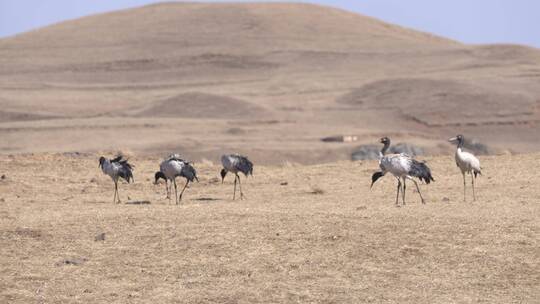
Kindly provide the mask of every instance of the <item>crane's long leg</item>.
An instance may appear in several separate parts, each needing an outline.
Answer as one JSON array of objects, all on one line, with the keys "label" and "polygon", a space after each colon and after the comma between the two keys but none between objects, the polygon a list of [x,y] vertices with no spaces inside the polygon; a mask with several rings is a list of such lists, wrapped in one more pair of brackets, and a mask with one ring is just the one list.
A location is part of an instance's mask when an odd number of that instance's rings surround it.
[{"label": "crane's long leg", "polygon": [[409,177],[406,177],[413,181],[420,196],[422,203],[423,204],[425,204],[425,201],[420,191],[420,189],[417,182],[413,178]]},{"label": "crane's long leg", "polygon": [[241,177],[237,175],[239,185],[240,195],[241,201],[244,197],[242,190],[240,178]]},{"label": "crane's long leg", "polygon": [[113,203],[116,203],[117,202],[116,198],[117,200],[117,194],[118,190],[117,181],[114,181],[115,186],[115,190],[113,199]]},{"label": "crane's long leg", "polygon": [[116,184],[117,199],[117,203],[121,203],[121,201],[119,196],[118,185],[118,181]]},{"label": "crane's long leg", "polygon": [[186,180],[186,183],[182,190],[180,194],[179,199],[181,201],[183,193],[184,193],[184,191],[188,185],[189,184],[189,180]]},{"label": "crane's long leg", "polygon": [[464,202],[466,202],[466,185],[465,172],[462,172],[463,179],[463,183],[464,191],[463,189],[464,198]]},{"label": "crane's long leg", "polygon": [[473,170],[472,172],[471,170],[471,179],[472,183],[473,197],[473,201],[476,201],[475,191],[474,178],[475,180],[474,174]]},{"label": "crane's long leg", "polygon": [[402,197],[403,205],[407,204],[405,202],[406,183],[406,178],[403,178],[402,191]]},{"label": "crane's long leg", "polygon": [[233,200],[235,200],[236,187],[237,181],[237,174],[235,177],[234,185]]},{"label": "crane's long leg", "polygon": [[118,185],[118,181],[116,181],[115,184],[115,190],[117,203],[121,203],[120,197],[119,196]]},{"label": "crane's long leg", "polygon": [[[170,189],[169,184],[167,179],[165,179],[166,185],[166,198],[170,200],[171,199],[170,194]],[[170,186],[172,187],[172,182]]]},{"label": "crane's long leg", "polygon": [[177,205],[178,203],[178,197],[177,188],[176,179],[173,179],[174,186],[175,190],[175,199]]},{"label": "crane's long leg", "polygon": [[396,202],[395,201],[396,206],[399,206],[398,202],[400,189],[401,187],[401,181],[398,177],[397,179],[398,183],[397,187]]}]

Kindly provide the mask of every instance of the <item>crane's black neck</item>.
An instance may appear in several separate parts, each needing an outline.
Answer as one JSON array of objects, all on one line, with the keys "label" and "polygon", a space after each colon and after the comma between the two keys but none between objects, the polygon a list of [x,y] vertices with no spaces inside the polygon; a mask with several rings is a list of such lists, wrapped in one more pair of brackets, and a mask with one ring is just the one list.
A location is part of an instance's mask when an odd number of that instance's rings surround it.
[{"label": "crane's black neck", "polygon": [[465,139],[462,138],[458,139],[458,143],[457,147],[462,149],[464,145],[464,140]]},{"label": "crane's black neck", "polygon": [[384,155],[385,155],[388,149],[389,149],[390,143],[389,141],[386,141],[384,144],[383,148],[381,150],[381,154]]}]

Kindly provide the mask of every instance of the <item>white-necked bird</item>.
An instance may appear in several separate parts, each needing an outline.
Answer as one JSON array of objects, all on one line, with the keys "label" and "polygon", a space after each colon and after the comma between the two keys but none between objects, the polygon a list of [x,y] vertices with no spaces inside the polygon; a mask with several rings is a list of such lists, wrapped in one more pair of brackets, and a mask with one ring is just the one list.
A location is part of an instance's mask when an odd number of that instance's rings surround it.
[{"label": "white-necked bird", "polygon": [[457,167],[459,167],[462,173],[463,178],[464,194],[464,201],[466,201],[466,185],[465,174],[467,173],[471,174],[471,179],[473,194],[473,200],[476,200],[475,190],[475,186],[474,181],[478,174],[482,174],[481,173],[480,161],[471,153],[463,151],[464,139],[463,135],[458,135],[455,137],[448,140],[453,143],[457,143],[457,149],[455,155],[455,159]]}]

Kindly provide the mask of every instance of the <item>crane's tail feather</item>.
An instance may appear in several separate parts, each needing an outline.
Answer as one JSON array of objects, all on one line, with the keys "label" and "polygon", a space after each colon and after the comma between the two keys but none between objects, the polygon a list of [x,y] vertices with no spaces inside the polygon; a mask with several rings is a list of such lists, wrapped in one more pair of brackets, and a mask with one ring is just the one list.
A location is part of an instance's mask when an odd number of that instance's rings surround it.
[{"label": "crane's tail feather", "polygon": [[372,178],[372,182],[370,188],[371,189],[373,185],[380,177],[384,176],[384,173],[382,171],[378,171],[374,173],[373,172]]},{"label": "crane's tail feather", "polygon": [[239,159],[238,168],[247,178],[248,176],[249,175],[253,175],[253,164],[248,158],[244,156],[238,155]]},{"label": "crane's tail feather", "polygon": [[474,176],[476,179],[477,175],[482,175],[482,174],[480,170],[474,170]]},{"label": "crane's tail feather", "polygon": [[412,160],[411,169],[409,173],[412,176],[416,177],[428,184],[432,181],[435,181],[433,177],[432,176],[430,168],[423,162],[419,162],[415,160]]},{"label": "crane's tail feather", "polygon": [[188,162],[186,162],[182,169],[181,176],[185,177],[187,179],[191,182],[195,181],[196,179],[198,183],[199,181],[195,168]]},{"label": "crane's tail feather", "polygon": [[129,183],[132,182],[134,182],[134,180],[132,172],[130,169],[126,169],[122,168],[119,172],[118,175]]},{"label": "crane's tail feather", "polygon": [[133,175],[132,171],[133,171],[132,165],[127,162],[127,160],[124,160],[119,162],[120,166],[121,165],[120,171],[119,169],[118,175],[129,183],[134,181]]}]

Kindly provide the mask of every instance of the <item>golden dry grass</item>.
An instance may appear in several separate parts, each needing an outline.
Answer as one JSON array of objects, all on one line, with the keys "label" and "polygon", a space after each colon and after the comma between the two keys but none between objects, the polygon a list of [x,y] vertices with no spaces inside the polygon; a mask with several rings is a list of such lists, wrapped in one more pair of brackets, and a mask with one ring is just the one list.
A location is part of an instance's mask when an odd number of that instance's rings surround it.
[{"label": "golden dry grass", "polygon": [[[223,186],[218,179],[218,167],[208,163],[196,164],[201,180],[186,191],[183,203],[177,206],[164,199],[164,185],[152,186],[153,172],[157,169],[158,158],[134,156],[132,160],[136,167],[134,185],[120,184],[120,194],[124,201],[149,200],[150,205],[112,204],[112,182],[97,169],[97,156],[35,155],[0,156],[0,199],[0,302],[9,303],[369,303],[537,303],[540,298],[539,202],[538,173],[534,168],[540,163],[540,154],[482,157],[484,174],[478,181],[478,202],[463,202],[461,177],[451,157],[428,158],[437,182],[422,188],[428,204],[420,205],[418,195],[409,186],[408,205],[397,209],[393,204],[395,187],[393,179],[387,176],[370,191],[370,174],[377,166],[375,162],[344,162],[313,166],[288,165],[267,167],[256,165],[254,176],[243,183],[247,201],[231,201],[232,183],[230,177]],[[95,240],[102,233],[106,234],[104,240]]]}]

